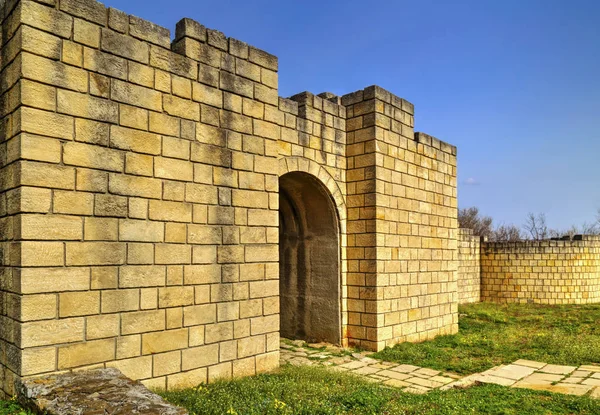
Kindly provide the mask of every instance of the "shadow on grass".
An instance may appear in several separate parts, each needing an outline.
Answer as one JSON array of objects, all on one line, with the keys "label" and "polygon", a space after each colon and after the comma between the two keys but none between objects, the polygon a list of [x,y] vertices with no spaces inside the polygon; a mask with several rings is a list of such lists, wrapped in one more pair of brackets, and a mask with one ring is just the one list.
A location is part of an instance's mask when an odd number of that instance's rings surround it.
[{"label": "shadow on grass", "polygon": [[600,414],[600,402],[584,397],[576,397],[490,385],[475,386],[467,389],[431,392],[425,395],[413,395],[366,381],[346,373],[337,373],[321,367],[295,367],[287,365],[275,373],[201,386],[197,388],[178,391],[162,392],[163,396],[172,403],[185,407],[193,414],[219,415],[224,414],[254,415],[285,414],[325,415],[342,414],[429,414],[433,415],[460,414],[518,414],[522,415],[575,414]]}]

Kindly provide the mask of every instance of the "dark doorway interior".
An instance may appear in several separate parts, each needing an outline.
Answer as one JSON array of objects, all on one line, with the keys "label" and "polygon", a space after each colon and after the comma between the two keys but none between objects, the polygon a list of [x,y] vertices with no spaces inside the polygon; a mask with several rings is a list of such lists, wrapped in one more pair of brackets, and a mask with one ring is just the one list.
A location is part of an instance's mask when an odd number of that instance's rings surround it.
[{"label": "dark doorway interior", "polygon": [[286,338],[301,339],[311,342],[324,341],[340,345],[341,340],[340,307],[340,263],[339,224],[334,204],[327,190],[321,182],[307,173],[294,172],[286,174],[280,178],[280,225],[279,229],[281,325],[281,335]]}]

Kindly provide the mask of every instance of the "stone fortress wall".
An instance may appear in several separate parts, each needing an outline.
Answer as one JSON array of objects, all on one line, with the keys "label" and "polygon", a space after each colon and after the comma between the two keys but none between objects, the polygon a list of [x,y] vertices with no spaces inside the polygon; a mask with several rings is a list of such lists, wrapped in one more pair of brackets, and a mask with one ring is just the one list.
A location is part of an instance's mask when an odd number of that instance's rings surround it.
[{"label": "stone fortress wall", "polygon": [[555,240],[508,242],[487,242],[476,236],[468,229],[459,229],[459,300],[461,304],[480,301],[504,303],[569,304],[587,304],[600,302],[600,236],[579,235],[569,239]]},{"label": "stone fortress wall", "polygon": [[278,58],[189,19],[178,22],[173,41],[169,30],[90,0],[7,0],[1,3],[2,37],[1,65],[0,226],[2,261],[0,289],[0,395],[13,395],[15,379],[42,374],[99,367],[116,367],[126,375],[154,388],[178,388],[222,378],[251,375],[279,365],[280,294],[285,288],[279,278],[280,177],[300,171],[326,189],[339,221],[339,299],[341,343],[377,350],[400,341],[422,340],[457,330],[457,269],[456,148],[415,130],[413,105],[376,86],[343,96],[303,93],[286,100],[278,96]]},{"label": "stone fortress wall", "polygon": [[459,228],[459,237],[458,242],[459,250],[458,287],[459,304],[481,302],[481,237],[473,235],[473,230],[464,228]]},{"label": "stone fortress wall", "polygon": [[580,236],[569,240],[553,240],[498,243],[483,243],[481,251],[481,301],[550,304],[587,304],[600,302],[600,236]]}]

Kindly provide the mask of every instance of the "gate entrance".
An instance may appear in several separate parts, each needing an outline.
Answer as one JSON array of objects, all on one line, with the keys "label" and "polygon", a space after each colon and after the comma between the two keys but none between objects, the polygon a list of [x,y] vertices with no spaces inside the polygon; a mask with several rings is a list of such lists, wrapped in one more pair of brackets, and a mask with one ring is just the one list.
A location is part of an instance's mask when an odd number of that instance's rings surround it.
[{"label": "gate entrance", "polygon": [[341,339],[340,308],[340,264],[339,221],[333,201],[324,185],[312,175],[301,172],[292,172],[281,176],[279,183],[280,187],[279,242],[280,270],[280,291],[281,335],[287,338],[304,340],[308,342],[327,342],[340,345]]}]

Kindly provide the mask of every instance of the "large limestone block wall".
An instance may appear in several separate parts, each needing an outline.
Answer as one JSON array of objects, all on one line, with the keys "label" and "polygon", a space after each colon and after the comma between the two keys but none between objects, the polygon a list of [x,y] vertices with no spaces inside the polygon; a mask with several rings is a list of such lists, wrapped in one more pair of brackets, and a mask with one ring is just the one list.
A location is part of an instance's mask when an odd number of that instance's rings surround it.
[{"label": "large limestone block wall", "polygon": [[222,378],[250,375],[279,365],[280,301],[279,251],[279,178],[290,173],[309,176],[329,197],[339,225],[339,288],[331,301],[339,301],[339,342],[376,350],[401,341],[417,341],[457,330],[457,293],[456,148],[427,135],[414,132],[414,106],[377,86],[343,96],[302,93],[287,99],[278,97],[278,60],[274,56],[187,19],[178,22],[173,42],[168,30],[90,0],[8,0],[0,3],[1,41],[0,243],[3,261],[0,276],[0,394],[13,394],[14,379],[65,370],[112,366],[154,388],[176,388]]},{"label": "large limestone block wall", "polygon": [[481,294],[481,237],[473,235],[473,230],[464,228],[459,228],[458,241],[459,251],[458,256],[459,260],[458,273],[458,300],[459,304],[480,302]]},{"label": "large limestone block wall", "polygon": [[[330,93],[315,95],[309,92],[302,92],[288,99],[280,98],[279,108],[282,114],[281,121],[286,124],[282,126],[279,144],[279,177],[291,173],[303,173],[311,176],[325,188],[336,211],[336,218],[339,223],[339,274],[327,278],[338,279],[339,297],[331,300],[339,302],[341,328],[337,329],[342,345],[347,346],[351,340],[347,330],[348,320],[347,306],[348,302],[347,277],[347,246],[346,167],[346,109],[340,102],[340,98]],[[292,282],[287,278],[291,277],[285,273],[280,276],[280,291],[283,296],[290,294],[295,295],[302,290],[300,287],[287,289]],[[306,319],[298,309],[284,313],[282,308],[282,316],[288,315],[297,320]],[[291,323],[282,317],[282,327]],[[305,202],[310,206],[311,202],[308,198]],[[307,310],[312,313],[318,310]],[[282,303],[282,307],[288,306]]]},{"label": "large limestone block wall", "polygon": [[3,391],[10,395],[15,377],[79,368],[105,366],[119,368],[123,373],[152,387],[182,387],[221,377],[248,375],[276,367],[279,359],[278,236],[278,143],[281,117],[277,89],[277,58],[188,19],[178,23],[173,46],[168,30],[90,0],[7,1],[2,10],[2,117],[1,228],[3,255],[0,336]]},{"label": "large limestone block wall", "polygon": [[579,236],[569,240],[554,240],[499,243],[483,243],[481,250],[481,300],[504,303],[574,304],[600,303],[600,236]]},{"label": "large limestone block wall", "polygon": [[348,214],[348,332],[362,347],[378,350],[402,341],[421,341],[440,334],[457,332],[457,266],[458,262],[457,237],[456,148],[425,134],[414,132],[414,108],[412,104],[378,87],[372,87],[341,97],[347,113],[348,168],[347,172]]}]

